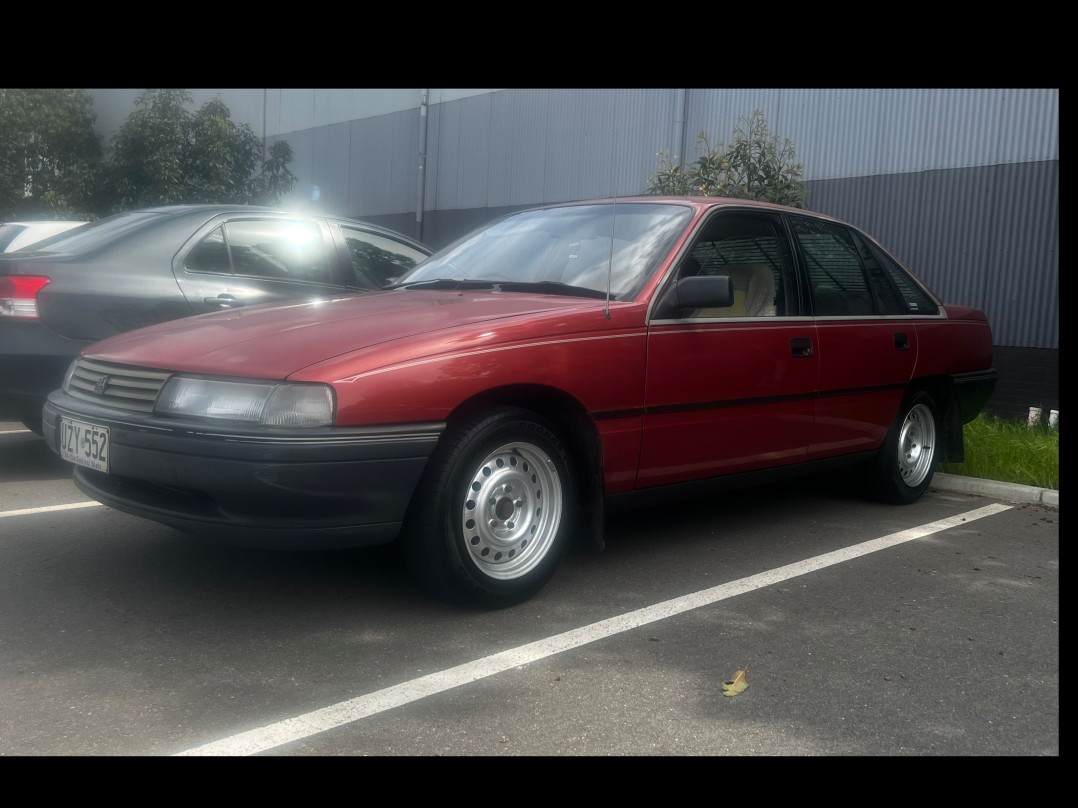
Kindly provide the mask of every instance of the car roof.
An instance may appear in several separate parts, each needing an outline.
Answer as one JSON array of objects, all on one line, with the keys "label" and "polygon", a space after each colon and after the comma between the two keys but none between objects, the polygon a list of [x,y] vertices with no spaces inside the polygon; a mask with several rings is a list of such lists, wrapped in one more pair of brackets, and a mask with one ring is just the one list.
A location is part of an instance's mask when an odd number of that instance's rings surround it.
[{"label": "car roof", "polygon": [[187,204],[161,205],[123,210],[107,218],[109,220],[122,218],[126,216],[137,217],[152,214],[150,218],[165,217],[177,217],[196,216],[208,219],[218,215],[239,214],[248,214],[282,216],[292,216],[358,226],[373,233],[387,236],[406,243],[427,255],[433,252],[432,248],[412,236],[393,229],[357,218],[317,211],[258,205],[205,203]]},{"label": "car roof", "polygon": [[778,212],[791,213],[851,226],[849,222],[830,215],[807,209],[747,198],[667,195],[636,195],[632,196],[607,197],[536,205],[527,207],[518,212],[529,210],[541,210],[564,207],[604,204],[676,204],[691,207],[697,212],[720,207],[749,207]]}]

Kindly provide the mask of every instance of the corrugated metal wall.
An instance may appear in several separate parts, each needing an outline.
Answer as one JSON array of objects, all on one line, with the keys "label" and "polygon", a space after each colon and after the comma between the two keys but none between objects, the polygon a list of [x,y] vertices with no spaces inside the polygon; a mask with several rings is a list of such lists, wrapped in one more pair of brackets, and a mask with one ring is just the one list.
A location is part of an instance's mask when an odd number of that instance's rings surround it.
[{"label": "corrugated metal wall", "polygon": [[[1058,89],[563,89],[485,91],[432,104],[429,108],[422,237],[437,248],[501,212],[539,203],[643,192],[663,150],[695,159],[698,132],[708,132],[712,145],[728,143],[740,118],[761,108],[772,132],[793,142],[809,183],[809,207],[848,220],[875,235],[949,301],[977,306],[989,313],[998,345],[1058,349]],[[418,197],[420,117],[418,107],[290,133],[299,181],[292,201],[381,222],[412,233]],[[288,131],[287,124],[342,113],[324,91],[272,91],[278,131]],[[678,142],[676,119],[679,100],[684,100],[684,125]]]},{"label": "corrugated metal wall", "polygon": [[997,345],[1049,348],[1059,348],[1058,242],[1059,236],[1058,161],[1048,161],[809,182],[809,208],[852,222],[878,238],[946,301],[975,306],[984,310],[991,320]]},{"label": "corrugated metal wall", "polygon": [[696,136],[701,130],[710,133],[712,145],[728,142],[739,118],[759,107],[773,132],[793,141],[807,181],[1029,162],[1058,160],[1059,92],[1055,89],[692,89],[687,98],[687,157],[696,157]]}]

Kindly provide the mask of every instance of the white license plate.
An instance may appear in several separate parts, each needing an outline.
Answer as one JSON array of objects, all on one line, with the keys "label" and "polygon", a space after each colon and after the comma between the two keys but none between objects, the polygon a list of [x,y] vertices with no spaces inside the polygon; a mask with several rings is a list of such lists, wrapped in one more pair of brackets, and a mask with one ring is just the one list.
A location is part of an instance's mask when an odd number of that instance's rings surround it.
[{"label": "white license plate", "polygon": [[61,417],[59,421],[59,432],[57,438],[62,458],[70,462],[107,473],[109,469],[109,460],[110,440],[109,428],[77,420]]}]

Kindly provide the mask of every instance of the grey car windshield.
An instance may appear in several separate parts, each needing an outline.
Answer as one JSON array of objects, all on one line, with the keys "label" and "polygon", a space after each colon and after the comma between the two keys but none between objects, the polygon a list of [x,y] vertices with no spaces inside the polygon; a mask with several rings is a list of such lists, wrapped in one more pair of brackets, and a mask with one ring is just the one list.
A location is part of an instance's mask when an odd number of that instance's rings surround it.
[{"label": "grey car windshield", "polygon": [[612,298],[625,300],[634,296],[643,286],[692,217],[691,208],[675,203],[627,203],[578,205],[520,212],[503,218],[467,236],[428,259],[411,272],[397,280],[396,287],[438,280],[542,285],[548,291],[559,284],[604,293],[609,289]]}]

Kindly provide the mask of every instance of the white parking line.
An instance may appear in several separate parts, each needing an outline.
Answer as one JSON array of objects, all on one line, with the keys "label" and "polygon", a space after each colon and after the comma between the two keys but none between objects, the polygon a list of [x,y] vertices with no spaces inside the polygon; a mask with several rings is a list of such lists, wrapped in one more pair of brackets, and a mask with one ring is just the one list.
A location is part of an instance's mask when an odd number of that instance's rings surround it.
[{"label": "white parking line", "polygon": [[175,756],[237,756],[254,754],[315,735],[441,692],[489,677],[613,635],[827,567],[885,549],[1010,509],[1010,505],[994,504],[923,525],[660,603],[393,686],[381,690],[180,752]]},{"label": "white parking line", "polygon": [[74,509],[90,507],[97,507],[102,505],[102,503],[95,501],[80,502],[65,504],[21,509],[5,511],[0,511],[0,518]]}]

